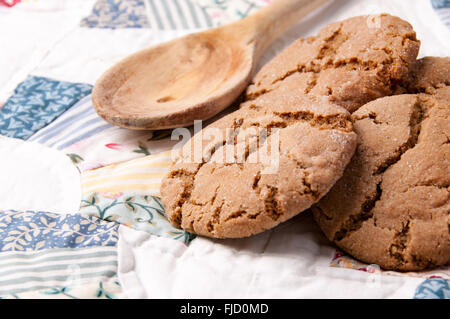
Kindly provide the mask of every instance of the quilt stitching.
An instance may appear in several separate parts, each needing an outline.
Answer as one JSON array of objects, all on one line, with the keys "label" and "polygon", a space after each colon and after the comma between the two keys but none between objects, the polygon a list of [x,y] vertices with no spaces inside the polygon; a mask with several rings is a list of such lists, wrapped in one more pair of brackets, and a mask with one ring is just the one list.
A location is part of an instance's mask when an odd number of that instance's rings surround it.
[{"label": "quilt stitching", "polygon": [[33,211],[10,211],[0,211],[0,298],[41,298],[45,296],[63,298],[114,298],[122,293],[117,277],[118,257],[117,249],[119,224],[102,220],[92,216],[77,214],[61,215],[47,212]]}]

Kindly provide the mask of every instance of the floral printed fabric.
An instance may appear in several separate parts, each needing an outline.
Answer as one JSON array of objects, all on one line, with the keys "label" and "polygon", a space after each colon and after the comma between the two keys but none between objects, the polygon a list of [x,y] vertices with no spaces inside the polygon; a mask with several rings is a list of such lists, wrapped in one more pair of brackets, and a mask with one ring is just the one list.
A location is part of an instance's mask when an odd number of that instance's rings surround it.
[{"label": "floral printed fabric", "polygon": [[110,28],[140,28],[149,26],[144,4],[144,0],[129,0],[125,1],[121,0],[98,0],[94,6],[92,13],[81,21],[81,26],[85,27]]},{"label": "floral printed fabric", "polygon": [[82,285],[74,285],[70,286],[56,285],[51,287],[19,293],[11,293],[6,295],[0,296],[0,299],[116,299],[125,297],[119,282],[117,276],[93,282],[89,282]]},{"label": "floral printed fabric", "polygon": [[433,8],[438,9],[450,7],[450,0],[431,0]]},{"label": "floral printed fabric", "polygon": [[442,278],[432,278],[424,281],[416,290],[414,295],[414,299],[450,299],[450,286],[449,281]]},{"label": "floral printed fabric", "polygon": [[61,150],[71,158],[74,163],[82,172],[102,167],[116,163],[142,158],[148,155],[152,155],[167,151],[178,141],[170,141],[171,132],[161,131],[138,131],[130,130],[114,126],[98,132],[71,145]]},{"label": "floral printed fabric", "polygon": [[173,227],[168,221],[165,216],[163,207],[158,197],[146,195],[138,196],[128,193],[117,192],[115,193],[95,193],[83,199],[80,211],[80,213],[92,215],[109,221],[113,220],[135,229],[145,231],[153,235],[171,238],[188,244],[195,236],[185,231]]},{"label": "floral printed fabric", "polygon": [[5,212],[0,212],[0,252],[5,251],[25,251],[38,250],[48,248],[66,248],[98,246],[115,246],[118,239],[118,224],[104,221],[100,219],[90,216],[84,216],[80,214],[70,215],[62,215],[44,212],[34,212],[30,211],[26,212],[7,211]]},{"label": "floral printed fabric", "polygon": [[74,83],[58,81],[42,77],[32,76],[28,76],[26,80],[18,85],[13,95],[5,103],[0,110],[0,134],[10,137],[26,139],[51,122],[74,104],[81,98],[89,94],[92,89],[92,85],[81,83]]},{"label": "floral printed fabric", "polygon": [[196,4],[200,6],[210,17],[214,25],[217,26],[223,25],[244,18],[260,9],[272,1],[273,0],[224,0],[220,1],[214,0],[193,0]]}]

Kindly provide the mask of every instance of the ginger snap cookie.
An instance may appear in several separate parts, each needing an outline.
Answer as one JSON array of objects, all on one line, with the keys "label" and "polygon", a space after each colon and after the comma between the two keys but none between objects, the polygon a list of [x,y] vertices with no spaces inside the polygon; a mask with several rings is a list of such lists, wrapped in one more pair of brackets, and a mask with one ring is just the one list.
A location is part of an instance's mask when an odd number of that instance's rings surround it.
[{"label": "ginger snap cookie", "polygon": [[246,93],[246,99],[251,100],[276,88],[283,85],[286,81],[293,82],[300,92],[329,96],[331,101],[353,112],[362,105],[377,98],[393,94],[395,84],[405,79],[409,73],[409,69],[416,59],[420,45],[415,33],[410,24],[400,18],[384,14],[372,16],[360,16],[327,25],[315,36],[297,40],[268,63],[257,73]]},{"label": "ginger snap cookie", "polygon": [[407,94],[381,98],[363,106],[353,114],[355,131],[358,135],[358,145],[354,156],[345,171],[344,175],[321,201],[312,208],[315,219],[327,237],[342,249],[363,262],[376,264],[386,269],[406,271],[420,270],[450,263],[450,107],[450,87],[443,87],[435,90],[434,94]]},{"label": "ginger snap cookie", "polygon": [[[368,101],[391,93],[391,85],[408,75],[410,64],[415,60],[419,46],[414,32],[408,23],[398,18],[386,15],[376,16],[374,27],[368,22],[369,17],[357,17],[327,26],[315,37],[300,39],[267,64],[258,74],[247,92],[246,100],[238,110],[211,124],[199,134],[195,135],[184,147],[161,186],[162,201],[169,221],[175,226],[200,235],[221,238],[235,238],[253,235],[273,227],[307,209],[322,198],[341,176],[355,150],[356,136],[352,130],[352,118],[345,109],[352,111]],[[211,138],[205,140],[205,134]]]},{"label": "ginger snap cookie", "polygon": [[[173,166],[161,186],[162,201],[166,211],[166,215],[171,223],[188,231],[209,237],[226,238],[246,237],[273,227],[306,209],[319,200],[332,186],[342,174],[354,151],[356,144],[356,136],[352,129],[351,116],[346,110],[328,102],[326,98],[299,94],[289,94],[287,89],[284,96],[276,92],[268,93],[253,102],[255,103],[230,114],[208,126],[195,136],[183,148],[184,153]],[[199,163],[190,162],[195,155],[192,141],[200,134],[211,134],[220,139],[203,141],[203,152]],[[268,162],[256,157],[261,155],[260,149],[268,148]]]}]

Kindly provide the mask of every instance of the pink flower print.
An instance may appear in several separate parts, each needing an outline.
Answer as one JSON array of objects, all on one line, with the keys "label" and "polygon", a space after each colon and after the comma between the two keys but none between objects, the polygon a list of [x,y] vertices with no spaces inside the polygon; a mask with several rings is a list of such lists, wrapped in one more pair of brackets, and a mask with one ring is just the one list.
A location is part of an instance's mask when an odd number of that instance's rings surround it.
[{"label": "pink flower print", "polygon": [[115,150],[120,150],[121,145],[116,143],[108,143],[110,144],[106,144],[105,147]]},{"label": "pink flower print", "polygon": [[221,16],[222,14],[219,12],[212,12],[210,15],[212,19],[215,19]]},{"label": "pink flower print", "polygon": [[341,257],[344,257],[345,255],[344,253],[338,250],[336,250],[334,255],[332,259],[333,260],[335,260]]},{"label": "pink flower print", "polygon": [[8,7],[12,7],[20,2],[22,0],[0,0],[0,6],[2,5]]},{"label": "pink flower print", "polygon": [[123,195],[121,192],[101,192],[103,193],[99,193],[99,195],[105,198],[113,199],[117,199]]}]

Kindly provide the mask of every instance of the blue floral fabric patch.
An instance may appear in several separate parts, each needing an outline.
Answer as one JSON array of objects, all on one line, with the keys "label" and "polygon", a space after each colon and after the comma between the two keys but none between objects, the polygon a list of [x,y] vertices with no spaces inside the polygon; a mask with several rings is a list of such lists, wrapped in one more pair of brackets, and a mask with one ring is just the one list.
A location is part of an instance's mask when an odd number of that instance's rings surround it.
[{"label": "blue floral fabric patch", "polygon": [[10,211],[2,211],[0,214],[0,252],[5,251],[33,251],[50,248],[77,248],[97,246],[116,246],[118,239],[118,228],[119,224],[102,220],[92,216],[84,216],[80,214],[73,214],[63,215],[45,212],[40,212],[28,211],[24,212]]},{"label": "blue floral fabric patch", "polygon": [[195,237],[195,235],[179,229],[172,226],[165,216],[164,208],[158,197],[149,195],[142,196],[126,193],[119,192],[117,193],[93,193],[83,198],[79,212],[86,215],[91,215],[109,221],[114,221],[139,230],[147,232],[153,235],[171,238],[189,244]]},{"label": "blue floral fabric patch", "polygon": [[450,0],[431,0],[433,8],[438,9],[443,8],[450,7]]},{"label": "blue floral fabric patch", "polygon": [[431,0],[432,5],[433,7],[436,11],[438,15],[441,19],[444,24],[448,27],[450,27],[450,0]]},{"label": "blue floral fabric patch", "polygon": [[51,122],[83,97],[91,93],[92,89],[92,85],[83,83],[75,83],[58,81],[42,77],[34,76],[28,76],[26,80],[18,85],[13,95],[5,103],[0,110],[0,134],[10,137],[26,139]]},{"label": "blue floral fabric patch", "polygon": [[[200,5],[194,0],[97,0],[97,1],[90,15],[82,20],[80,24],[82,27],[113,28],[149,28],[161,30],[180,30],[212,27],[215,25],[213,17],[217,15],[216,12],[209,14],[208,11],[210,5]],[[218,4],[211,0],[207,0],[211,5],[216,6]],[[224,11],[220,9],[220,12]]]},{"label": "blue floral fabric patch", "polygon": [[113,28],[138,28],[149,27],[149,23],[147,18],[145,6],[143,0],[129,0],[125,1],[121,0],[97,0],[90,15],[82,20],[80,24],[82,27]]},{"label": "blue floral fabric patch", "polygon": [[450,299],[450,288],[449,281],[445,279],[441,278],[432,278],[426,280],[421,284],[417,288],[413,299]]},{"label": "blue floral fabric patch", "polygon": [[92,85],[81,83],[64,82],[42,77],[32,76],[28,76],[26,80],[17,86],[14,93],[5,103],[0,110],[0,135],[22,139],[27,139],[39,130],[47,125],[82,98],[92,92]]}]

